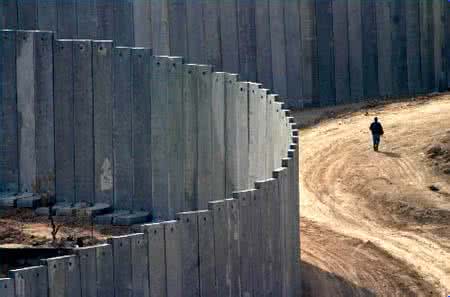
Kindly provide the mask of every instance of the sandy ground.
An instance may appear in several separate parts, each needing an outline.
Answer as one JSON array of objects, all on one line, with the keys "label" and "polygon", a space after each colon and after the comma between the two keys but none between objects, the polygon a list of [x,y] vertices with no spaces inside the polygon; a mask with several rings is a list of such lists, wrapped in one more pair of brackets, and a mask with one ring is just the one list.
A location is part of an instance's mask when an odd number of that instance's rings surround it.
[{"label": "sandy ground", "polygon": [[[428,157],[427,152],[431,146],[450,135],[450,94],[430,99],[391,104],[365,109],[360,106],[352,107],[360,110],[352,113],[349,107],[344,114],[319,123],[301,130],[301,167],[300,171],[301,189],[301,236],[304,292],[306,296],[447,296],[450,292],[450,175],[444,173]],[[379,117],[385,129],[379,153],[373,152],[368,127],[375,115]],[[315,121],[301,113],[296,113],[297,122],[308,121],[305,126]],[[435,186],[439,191],[431,191],[430,186]]]}]

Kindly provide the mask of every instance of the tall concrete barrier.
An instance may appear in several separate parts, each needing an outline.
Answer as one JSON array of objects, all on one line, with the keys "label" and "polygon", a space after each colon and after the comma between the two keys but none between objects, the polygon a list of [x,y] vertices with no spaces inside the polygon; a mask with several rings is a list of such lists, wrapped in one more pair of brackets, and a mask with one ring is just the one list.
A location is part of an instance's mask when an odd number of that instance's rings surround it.
[{"label": "tall concrete barrier", "polygon": [[350,81],[350,97],[351,101],[357,101],[364,97],[363,85],[363,60],[362,29],[361,0],[355,0],[353,1],[348,1],[348,27],[349,49],[349,59]]},{"label": "tall concrete barrier", "polygon": [[[191,63],[210,63],[217,69],[240,74],[243,80],[256,80],[280,94],[281,98],[291,106],[298,108],[338,104],[380,97],[394,97],[398,95],[424,93],[445,89],[448,79],[446,36],[450,30],[447,25],[448,4],[447,0],[425,1],[347,1],[325,0],[264,1],[246,0],[232,1],[128,0],[108,1],[104,0],[68,1],[4,0],[0,7],[0,29],[54,30],[58,39],[66,38],[114,40],[118,46],[139,46],[152,47],[155,54],[183,56]],[[392,75],[402,79],[390,89],[389,78],[385,76],[388,66]],[[423,71],[419,82],[417,71],[418,63]]]},{"label": "tall concrete barrier", "polygon": [[47,267],[48,287],[48,296],[51,297],[62,296],[77,297],[81,297],[81,291],[79,257],[71,255],[42,260]]},{"label": "tall concrete barrier", "polygon": [[75,203],[74,182],[74,136],[73,123],[74,119],[73,106],[74,102],[73,81],[73,42],[68,40],[55,40],[54,65],[54,72],[60,74],[55,76],[54,85],[55,132],[55,143],[59,143],[55,148],[55,190],[57,202]]},{"label": "tall concrete barrier", "polygon": [[74,142],[75,150],[74,159],[75,171],[74,175],[75,191],[75,198],[76,202],[83,202],[94,203],[94,156],[93,151],[94,147],[93,128],[93,107],[92,62],[92,45],[91,41],[80,41],[74,41],[73,47],[74,95],[74,104],[73,108],[74,116]]},{"label": "tall concrete barrier", "polygon": [[212,165],[212,140],[211,142],[212,132],[211,126],[213,114],[212,113],[212,66],[197,66],[198,83],[197,120],[197,151],[197,166],[198,170],[197,179],[197,205],[198,209],[206,209],[209,201],[211,200],[213,172],[211,171]]},{"label": "tall concrete barrier", "polygon": [[93,111],[94,117],[93,121],[94,129],[94,157],[95,163],[94,167],[95,185],[95,202],[100,203],[113,204],[113,112],[113,45],[111,41],[93,41],[93,78]]},{"label": "tall concrete barrier", "polygon": [[131,53],[132,65],[133,102],[132,103],[132,141],[134,169],[134,194],[132,198],[132,209],[136,211],[151,211],[152,207],[152,192],[151,151],[151,79],[152,53],[150,49],[134,48]]},{"label": "tall concrete barrier", "polygon": [[0,25],[2,29],[17,29],[18,27],[17,16],[18,16],[17,11],[17,1],[2,1],[0,4]]},{"label": "tall concrete barrier", "polygon": [[225,86],[226,82],[225,77],[225,73],[221,72],[214,72],[212,79],[212,116],[211,120],[212,138],[212,164],[211,164],[214,175],[212,186],[212,197],[225,197],[226,194],[225,189],[225,125]]},{"label": "tall concrete barrier", "polygon": [[54,295],[50,295],[49,286],[49,278],[47,274],[47,266],[35,266],[9,271],[9,275],[14,281],[14,289],[16,297],[39,297],[56,296]]},{"label": "tall concrete barrier", "polygon": [[120,47],[116,47],[113,54],[114,88],[113,98],[114,102],[113,115],[113,128],[115,132],[113,139],[114,171],[114,203],[117,209],[131,209],[132,202],[134,170],[132,156],[132,97],[132,85],[131,48]]},{"label": "tall concrete barrier", "polygon": [[16,32],[3,30],[1,33],[1,38],[0,51],[1,55],[0,60],[0,67],[2,70],[0,73],[0,78],[2,85],[0,92],[2,103],[0,106],[0,112],[2,116],[0,120],[0,139],[4,140],[0,143],[0,191],[5,192],[18,192],[19,188],[19,172],[18,139],[17,98],[16,75]]},{"label": "tall concrete barrier", "polygon": [[390,1],[377,1],[376,5],[377,37],[378,73],[378,84],[380,96],[385,97],[392,95],[392,50],[391,33],[392,31]]},{"label": "tall concrete barrier", "polygon": [[168,162],[169,166],[168,171],[168,181],[169,191],[168,195],[170,212],[170,217],[174,218],[176,213],[185,209],[184,200],[184,175],[185,165],[184,161],[185,143],[185,135],[183,129],[184,126],[183,119],[184,96],[183,91],[184,69],[182,57],[171,57],[169,60],[169,72],[168,77],[170,86],[168,90],[168,110],[169,114],[168,121],[168,147],[169,157]]},{"label": "tall concrete barrier", "polygon": [[13,279],[7,278],[0,278],[0,293],[2,294],[1,296],[9,297],[13,297],[15,296],[14,287],[14,283]]},{"label": "tall concrete barrier", "polygon": [[[33,129],[46,141],[55,141],[55,159],[54,164],[57,201],[75,206],[79,202],[110,204],[113,209],[130,212],[131,216],[142,211],[152,214],[154,222],[137,227],[141,233],[111,237],[106,244],[76,249],[72,255],[42,260],[43,266],[11,271],[16,296],[159,296],[294,296],[299,288],[298,184],[298,156],[293,119],[278,97],[260,84],[239,81],[236,74],[212,72],[212,66],[184,63],[181,57],[153,56],[149,48],[115,47],[112,41],[70,40],[52,40],[51,33],[35,31],[20,31],[17,36],[28,36],[33,41],[18,40],[13,44],[25,52],[14,53],[15,68],[33,68],[33,77],[21,77],[21,85],[40,85],[31,90],[21,90],[22,105],[17,112],[26,110],[25,102],[41,108],[28,111]],[[35,140],[35,149],[21,148],[27,153],[36,155],[35,171],[42,170],[45,158],[54,151]],[[54,101],[54,111],[49,115],[41,110],[52,111],[47,105]],[[35,179],[39,174],[31,172],[30,179]],[[53,134],[50,123],[56,125]],[[11,94],[18,93],[16,85]]]},{"label": "tall concrete barrier", "polygon": [[18,41],[18,54],[16,62],[17,64],[17,107],[20,120],[18,124],[19,156],[20,180],[20,186],[21,190],[27,192],[32,190],[33,180],[36,175],[36,140],[35,136],[36,130],[36,121],[34,112],[36,103],[36,95],[34,77],[36,67],[34,50],[35,36],[30,32],[23,31],[17,33]]},{"label": "tall concrete barrier", "polygon": [[[333,39],[333,27],[332,4],[332,0],[315,0],[316,10],[316,28],[317,40],[318,66],[319,88],[319,95],[320,101],[319,105],[335,105],[335,97],[334,54],[334,48],[333,43],[329,41]],[[284,98],[283,94],[279,94]]]}]

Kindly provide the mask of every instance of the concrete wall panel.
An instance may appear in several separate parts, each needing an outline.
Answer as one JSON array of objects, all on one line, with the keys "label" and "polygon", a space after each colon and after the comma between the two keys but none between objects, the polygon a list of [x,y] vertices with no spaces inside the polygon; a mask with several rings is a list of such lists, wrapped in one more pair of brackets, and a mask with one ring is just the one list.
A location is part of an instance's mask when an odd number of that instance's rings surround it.
[{"label": "concrete wall panel", "polygon": [[170,217],[174,218],[176,213],[182,211],[184,207],[184,148],[184,141],[185,137],[183,129],[184,125],[183,121],[184,117],[183,110],[184,101],[183,92],[183,67],[182,58],[178,57],[170,57],[168,69],[169,72],[168,77],[170,86],[168,89],[168,110],[169,114],[168,129],[168,148],[169,156],[168,160],[169,168],[168,167],[169,192],[168,197],[169,201]]},{"label": "concrete wall panel", "polygon": [[301,60],[302,51],[300,25],[300,18],[299,1],[284,1],[284,28],[286,44],[285,50],[286,54],[286,66],[287,88],[287,93],[288,103],[296,107],[297,105],[302,93],[301,72],[302,69]]},{"label": "concrete wall panel", "polygon": [[433,19],[432,16],[431,5],[430,7],[431,1],[419,1],[420,27],[420,43],[421,65],[421,70],[422,92],[429,92],[433,89],[434,81],[434,61],[433,48],[429,46],[433,43],[432,23]]},{"label": "concrete wall panel", "polygon": [[333,27],[332,0],[316,0],[316,22],[317,44],[318,61],[320,97],[320,105],[331,105],[335,103],[335,96],[334,55],[333,37]]},{"label": "concrete wall panel", "polygon": [[36,92],[35,75],[36,71],[35,56],[35,35],[29,31],[21,31],[17,33],[17,40],[18,40],[16,60],[17,74],[17,101],[18,123],[19,158],[20,186],[20,190],[31,193],[37,172],[36,165],[36,120],[35,116],[36,102]]},{"label": "concrete wall panel", "polygon": [[[168,9],[168,23],[169,21],[168,30],[168,35],[170,46],[170,54],[176,56],[186,56],[188,51],[187,34],[188,34],[186,25],[187,19],[187,2],[182,0],[167,0]],[[158,17],[157,21],[159,22],[161,17]]]},{"label": "concrete wall panel", "polygon": [[362,34],[362,14],[361,0],[354,0],[352,1],[348,1],[348,26],[349,34],[348,32],[349,44],[349,55],[350,59],[349,63],[350,79],[350,94],[352,101],[358,101],[364,96],[363,79],[363,69]]},{"label": "concrete wall panel", "polygon": [[115,47],[113,54],[114,88],[113,98],[114,102],[113,115],[113,132],[114,176],[114,207],[117,209],[132,209],[133,184],[133,177],[134,173],[132,147],[132,97],[133,99],[132,87],[131,48],[123,48]]},{"label": "concrete wall panel", "polygon": [[212,171],[214,174],[212,184],[212,197],[215,198],[225,197],[225,73],[221,72],[214,72],[212,79],[212,95],[211,99],[212,103],[212,119],[211,117],[212,141],[211,147],[212,153]]},{"label": "concrete wall panel", "polygon": [[154,223],[152,224],[146,224],[141,226],[141,231],[145,232],[147,239],[148,249],[147,247],[148,257],[148,263],[150,290],[150,297],[166,297],[166,271],[165,248],[165,244],[164,225],[160,223]]},{"label": "concrete wall panel", "polygon": [[198,173],[197,164],[197,157],[198,145],[197,141],[198,133],[197,125],[198,99],[198,80],[197,67],[193,64],[187,64],[184,68],[183,95],[184,99],[183,108],[184,114],[183,118],[184,126],[184,175],[184,210],[193,210],[197,209],[197,177]]},{"label": "concrete wall panel", "polygon": [[251,182],[249,179],[249,112],[249,83],[245,82],[240,82],[239,85],[238,97],[236,98],[237,102],[237,115],[236,113],[237,121],[237,143],[238,151],[237,149],[238,159],[237,168],[238,189],[241,190],[245,189],[251,186]]},{"label": "concrete wall panel", "polygon": [[215,70],[221,70],[222,68],[221,38],[220,37],[220,13],[219,9],[220,3],[217,1],[203,1],[203,18],[204,36],[204,40],[205,60],[207,64],[213,65]]},{"label": "concrete wall panel", "polygon": [[81,296],[84,297],[96,297],[97,295],[97,247],[87,247],[85,248],[79,248],[75,250],[75,252],[79,259],[80,278]]},{"label": "concrete wall panel", "polygon": [[78,34],[77,29],[77,25],[76,4],[77,0],[66,0],[64,1],[57,1],[57,37],[61,39],[68,39],[77,38]]},{"label": "concrete wall panel", "polygon": [[238,37],[239,67],[239,72],[242,80],[255,81],[256,79],[256,33],[255,12],[256,0],[237,0],[237,7]]},{"label": "concrete wall panel", "polygon": [[152,60],[151,55],[152,53],[150,49],[134,48],[131,53],[132,65],[133,102],[132,103],[132,139],[134,170],[134,192],[132,206],[133,210],[142,211],[150,211],[152,208],[152,183],[151,160],[151,72]]},{"label": "concrete wall panel", "polygon": [[77,38],[90,39],[99,39],[97,36],[97,30],[93,29],[97,27],[97,5],[96,0],[85,0],[83,1],[77,1],[76,4],[77,29]]},{"label": "concrete wall panel", "polygon": [[419,6],[419,0],[414,0],[412,1],[407,1],[405,4],[406,14],[406,38],[407,60],[408,82],[408,88],[410,94],[416,94],[420,92],[421,86],[420,65],[421,61],[420,52],[420,39]]},{"label": "concrete wall panel", "polygon": [[59,143],[55,148],[55,172],[56,198],[58,202],[75,203],[74,182],[74,130],[73,125],[74,121],[73,106],[74,102],[73,85],[73,41],[56,40],[54,47],[55,51],[54,56],[54,72],[55,76],[54,83],[54,101],[55,123],[55,143]]},{"label": "concrete wall panel", "polygon": [[176,221],[168,221],[164,222],[165,242],[165,253],[166,270],[167,272],[166,277],[166,281],[167,297],[179,297],[184,296],[183,287],[183,279],[182,281],[183,273],[182,259],[181,232],[180,223]]},{"label": "concrete wall panel", "polygon": [[241,292],[240,281],[241,266],[240,263],[239,240],[239,228],[240,224],[239,217],[239,204],[238,200],[234,199],[225,199],[225,206],[227,213],[227,262],[226,266],[227,272],[227,288],[228,296],[240,296]]},{"label": "concrete wall panel", "polygon": [[119,45],[123,45],[130,46],[134,45],[135,40],[133,27],[134,29],[133,1],[127,0],[121,1],[114,1],[114,17],[113,21],[114,25],[114,41]]},{"label": "concrete wall panel", "polygon": [[184,54],[189,62],[194,63],[205,63],[205,48],[204,37],[203,14],[202,5],[203,1],[193,0],[187,0],[185,6],[186,4],[186,22],[185,24],[187,32],[186,41],[187,39],[187,50]]},{"label": "concrete wall panel", "polygon": [[391,9],[389,0],[385,0],[381,1],[377,1],[375,5],[376,5],[377,38],[378,60],[378,79],[380,96],[384,97],[392,95],[392,61],[391,22]]},{"label": "concrete wall panel", "polygon": [[151,1],[141,0],[133,1],[133,22],[134,28],[133,26],[134,36],[134,45],[139,47],[143,47],[150,48],[152,47],[151,14]]},{"label": "concrete wall panel", "polygon": [[0,28],[3,29],[16,29],[18,28],[17,17],[17,1],[2,1],[0,4]]},{"label": "concrete wall panel", "polygon": [[113,254],[113,250],[111,245],[107,244],[104,244],[96,247],[96,271],[97,297],[106,297],[113,296],[114,292],[114,273],[110,273],[114,271]]},{"label": "concrete wall panel", "polygon": [[[179,222],[179,232],[181,248],[182,285],[183,297],[192,297],[200,295],[200,290],[199,283],[200,285],[199,272],[199,244],[198,221],[198,216],[197,212],[185,212],[177,214]],[[169,269],[167,273],[171,273]]]},{"label": "concrete wall panel", "polygon": [[363,49],[363,62],[364,96],[367,98],[373,98],[379,96],[378,71],[378,62],[377,39],[376,5],[376,1],[372,0],[362,1],[362,21]]},{"label": "concrete wall panel", "polygon": [[54,76],[53,69],[53,33],[47,32],[35,32],[35,81],[36,85],[35,89],[36,95],[35,109],[36,131],[36,173],[39,178],[51,178],[48,182],[41,185],[41,190],[54,191],[55,160],[54,151],[54,107],[53,80]]},{"label": "concrete wall panel", "polygon": [[75,171],[75,201],[82,202],[94,203],[94,165],[93,104],[92,66],[92,45],[91,41],[82,41],[80,40],[73,43],[74,79],[73,83],[74,89],[74,137],[75,153],[74,157]]},{"label": "concrete wall panel", "polygon": [[349,50],[348,27],[348,7],[347,0],[332,0],[333,26],[334,54],[334,74],[335,80],[336,102],[337,104],[350,101],[350,83],[349,60]]},{"label": "concrete wall panel", "polygon": [[0,89],[0,96],[2,103],[0,106],[0,113],[2,116],[0,119],[0,138],[2,141],[0,144],[0,192],[18,192],[19,186],[19,181],[18,136],[17,131],[18,127],[17,108],[16,70],[16,31],[1,31],[0,56],[0,67],[2,70],[0,73],[1,88]]},{"label": "concrete wall panel", "polygon": [[15,294],[14,289],[15,291],[14,284],[14,280],[9,278],[0,278],[0,292],[1,296],[8,297],[15,297]]},{"label": "concrete wall panel", "polygon": [[9,271],[9,277],[14,278],[15,296],[18,297],[45,297],[49,296],[49,286],[47,272],[47,267],[43,266],[35,266],[21,269],[13,270]]},{"label": "concrete wall panel", "polygon": [[151,1],[152,38],[152,42],[153,50],[154,54],[161,55],[168,55],[171,51],[170,37],[169,22],[169,9],[168,5],[170,2],[170,0],[162,0],[160,1]]},{"label": "concrete wall panel", "polygon": [[223,70],[229,72],[234,73],[238,73],[240,68],[239,63],[239,51],[237,50],[239,47],[239,37],[237,15],[237,3],[234,1],[220,0],[220,26],[222,39],[221,46],[222,56]]},{"label": "concrete wall panel", "polygon": [[225,162],[226,174],[225,180],[226,184],[226,195],[229,195],[238,188],[237,172],[238,168],[237,161],[238,163],[237,144],[238,139],[237,126],[238,103],[237,99],[238,97],[239,85],[237,81],[237,75],[225,73],[225,154],[226,158]]},{"label": "concrete wall panel", "polygon": [[152,180],[153,214],[155,218],[169,218],[168,191],[169,182],[168,177],[168,145],[166,136],[168,125],[168,75],[169,59],[165,57],[156,57],[153,59],[152,72],[151,131],[152,140],[151,144],[152,160]]},{"label": "concrete wall panel", "polygon": [[272,54],[272,63],[273,83],[273,87],[283,98],[287,98],[287,81],[286,76],[287,72],[286,67],[287,67],[286,52],[286,44],[284,22],[284,12],[283,1],[271,0],[269,1],[270,19],[271,42]]},{"label": "concrete wall panel", "polygon": [[396,1],[392,1],[391,4],[392,40],[392,58],[393,88],[393,93],[396,95],[404,95],[408,94],[408,83],[406,78],[408,77],[407,63],[406,34],[406,21],[405,14],[406,12],[405,7],[407,0],[400,0]]},{"label": "concrete wall panel", "polygon": [[271,40],[270,26],[269,22],[270,18],[269,0],[260,0],[255,8],[256,39],[256,52],[257,74],[257,81],[263,83],[267,88],[273,88],[272,67],[272,63],[270,63],[272,57]]},{"label": "concrete wall panel", "polygon": [[252,203],[250,191],[241,191],[233,193],[233,197],[239,201],[239,213],[240,223],[239,236],[241,271],[241,291],[243,296],[254,296],[253,278],[255,261],[254,260],[254,254],[257,248],[254,244],[253,236],[254,236],[253,230],[255,222],[252,219],[251,213]]},{"label": "concrete wall panel", "polygon": [[224,200],[210,201],[208,207],[212,214],[213,224],[214,246],[214,251],[215,273],[217,296],[220,297],[228,296],[227,283],[227,256],[228,252],[227,237],[227,211]]},{"label": "concrete wall panel", "polygon": [[25,30],[36,30],[38,25],[38,7],[37,0],[17,0],[17,10],[18,28]]},{"label": "concrete wall panel", "polygon": [[96,0],[97,10],[97,20],[96,33],[97,37],[106,40],[112,40],[114,37],[114,1],[106,0]]},{"label": "concrete wall panel", "polygon": [[260,113],[259,104],[263,101],[259,100],[260,85],[255,83],[251,83],[249,84],[248,121],[249,136],[248,151],[253,153],[249,153],[249,176],[248,178],[249,182],[253,182],[257,180],[258,176],[261,172],[258,172],[259,158],[260,157],[257,153],[259,149],[258,146],[260,142],[258,128],[261,123],[259,120]]},{"label": "concrete wall panel", "polygon": [[303,98],[310,100],[317,100],[318,92],[317,93],[318,79],[318,69],[316,64],[317,60],[317,42],[316,27],[315,6],[315,2],[310,0],[300,0],[299,4],[300,10],[300,19],[302,54],[302,59],[301,63],[302,67],[302,72]]},{"label": "concrete wall panel", "polygon": [[197,164],[198,172],[197,179],[198,201],[197,209],[206,209],[209,201],[211,200],[211,195],[212,191],[211,186],[213,173],[212,170],[212,130],[211,126],[212,120],[212,66],[197,66],[198,82],[198,94],[197,117],[197,122],[198,136],[197,141],[198,153]]},{"label": "concrete wall panel", "polygon": [[142,233],[134,235],[131,239],[131,253],[132,275],[132,297],[150,297],[149,269],[148,270],[149,262],[147,248],[148,248],[147,237]]},{"label": "concrete wall panel", "polygon": [[[47,30],[56,32],[57,30],[57,0],[44,0],[42,1],[37,1],[38,21],[38,28],[41,30]],[[4,1],[7,2],[14,2],[12,1]]]},{"label": "concrete wall panel", "polygon": [[95,163],[94,167],[95,185],[95,202],[113,205],[113,111],[113,44],[109,41],[94,41],[92,44],[92,68],[93,72],[92,76],[93,84],[93,113],[94,117],[93,121],[94,129],[94,157]]},{"label": "concrete wall panel", "polygon": [[115,296],[133,297],[133,273],[131,241],[134,235],[125,235],[123,236],[118,236],[112,237],[108,239],[108,243],[112,246],[114,282],[114,292]]},{"label": "concrete wall panel", "polygon": [[74,297],[81,297],[80,275],[79,258],[76,256],[64,256],[60,257],[53,258],[47,259],[42,261],[47,265],[48,273],[48,296],[51,297],[61,296]]},{"label": "concrete wall panel", "polygon": [[199,249],[199,268],[200,290],[200,296],[203,297],[216,296],[216,280],[215,271],[216,269],[214,251],[215,253],[214,240],[214,234],[213,217],[211,211],[198,211],[198,227]]}]

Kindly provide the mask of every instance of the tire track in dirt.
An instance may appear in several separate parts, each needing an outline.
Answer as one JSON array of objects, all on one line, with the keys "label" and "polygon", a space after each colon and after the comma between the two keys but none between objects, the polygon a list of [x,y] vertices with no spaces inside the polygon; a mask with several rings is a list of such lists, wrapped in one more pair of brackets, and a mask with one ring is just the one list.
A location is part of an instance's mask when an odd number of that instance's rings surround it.
[{"label": "tire track in dirt", "polygon": [[[437,135],[450,129],[450,96],[443,96],[438,99],[424,103],[394,103],[368,112],[356,112],[339,119],[329,120],[301,131],[301,167],[300,174],[301,186],[302,246],[303,260],[313,267],[324,269],[342,278],[346,282],[363,288],[359,290],[343,290],[330,296],[447,296],[450,292],[450,232],[435,232],[450,228],[450,221],[444,219],[441,214],[450,214],[450,197],[429,191],[429,185],[437,182],[450,185],[449,177],[436,175],[426,162],[424,151]],[[382,140],[381,153],[371,151],[369,124],[375,114],[380,117],[387,133]],[[328,290],[336,289],[336,277],[317,281],[317,274],[306,274],[305,282],[311,281],[313,288],[322,288],[323,292],[317,291],[310,296],[328,296]],[[301,114],[297,114],[297,121],[301,121]]]}]

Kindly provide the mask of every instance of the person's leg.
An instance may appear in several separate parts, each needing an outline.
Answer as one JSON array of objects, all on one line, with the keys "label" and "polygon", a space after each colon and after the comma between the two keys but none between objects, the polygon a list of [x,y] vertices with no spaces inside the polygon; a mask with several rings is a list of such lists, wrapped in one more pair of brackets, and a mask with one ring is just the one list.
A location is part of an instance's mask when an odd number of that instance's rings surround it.
[{"label": "person's leg", "polygon": [[380,141],[380,137],[379,135],[375,135],[373,136],[374,140],[374,150],[377,151],[378,151],[378,149]]}]

